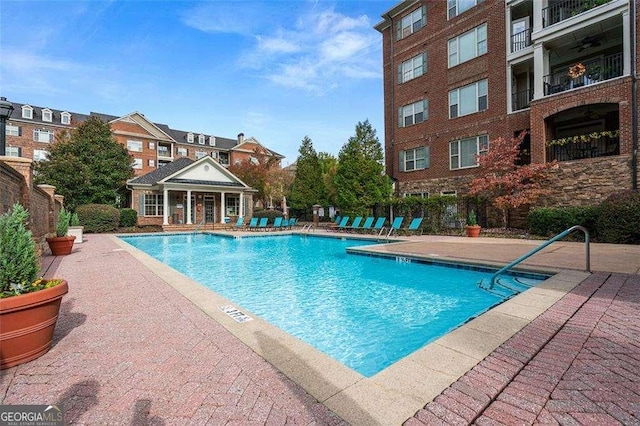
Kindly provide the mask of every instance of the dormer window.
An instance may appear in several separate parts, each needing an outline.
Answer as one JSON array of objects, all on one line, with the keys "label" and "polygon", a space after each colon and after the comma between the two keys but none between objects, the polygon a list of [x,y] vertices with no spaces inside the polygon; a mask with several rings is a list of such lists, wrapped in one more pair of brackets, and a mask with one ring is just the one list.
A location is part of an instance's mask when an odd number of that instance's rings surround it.
[{"label": "dormer window", "polygon": [[71,114],[65,111],[66,112],[62,112],[60,116],[60,120],[61,124],[65,124],[67,125],[71,124]]},{"label": "dormer window", "polygon": [[22,108],[22,118],[31,119],[33,119],[33,108],[27,105],[23,105]]},{"label": "dormer window", "polygon": [[198,142],[200,145],[204,145],[205,143],[205,136],[202,134],[201,133],[198,137]]},{"label": "dormer window", "polygon": [[194,142],[194,134],[192,133],[188,133],[187,136],[187,142],[192,143]]},{"label": "dormer window", "polygon": [[209,139],[209,145],[211,146],[215,146],[216,144],[216,138],[214,136],[210,136]]},{"label": "dormer window", "polygon": [[47,122],[52,122],[52,112],[50,109],[46,108],[42,110],[42,121]]}]

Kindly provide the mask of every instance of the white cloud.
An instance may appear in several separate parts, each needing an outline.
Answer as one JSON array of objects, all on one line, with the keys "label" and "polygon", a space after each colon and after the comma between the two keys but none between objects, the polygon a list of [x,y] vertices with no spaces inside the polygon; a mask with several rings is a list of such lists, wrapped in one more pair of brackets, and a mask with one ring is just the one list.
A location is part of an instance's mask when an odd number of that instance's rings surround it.
[{"label": "white cloud", "polygon": [[228,2],[209,2],[204,4],[194,7],[183,12],[181,19],[184,24],[195,29],[209,33],[226,33],[239,34],[248,36],[253,34],[255,28],[259,28],[262,19],[259,4],[248,2],[242,2],[243,8],[237,7],[238,3]]},{"label": "white cloud", "polygon": [[260,51],[272,53],[293,53],[301,51],[303,49],[295,41],[289,40],[282,36],[272,37],[257,36],[256,38],[258,42],[257,50]]}]

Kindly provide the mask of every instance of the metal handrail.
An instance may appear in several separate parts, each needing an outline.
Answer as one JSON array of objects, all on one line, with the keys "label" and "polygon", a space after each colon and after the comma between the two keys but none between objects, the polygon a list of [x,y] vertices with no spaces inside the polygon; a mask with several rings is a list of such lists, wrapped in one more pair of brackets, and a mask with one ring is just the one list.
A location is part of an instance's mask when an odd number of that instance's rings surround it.
[{"label": "metal handrail", "polygon": [[201,222],[195,226],[194,233],[196,233],[199,229],[201,226],[205,224],[206,218],[203,218]]},{"label": "metal handrail", "polygon": [[493,289],[497,276],[530,257],[554,242],[564,237],[575,230],[581,230],[585,235],[585,244],[586,266],[586,272],[591,272],[590,266],[589,232],[584,226],[576,225],[567,229],[561,233],[555,236],[538,247],[513,261],[493,274],[491,278],[489,289]]}]

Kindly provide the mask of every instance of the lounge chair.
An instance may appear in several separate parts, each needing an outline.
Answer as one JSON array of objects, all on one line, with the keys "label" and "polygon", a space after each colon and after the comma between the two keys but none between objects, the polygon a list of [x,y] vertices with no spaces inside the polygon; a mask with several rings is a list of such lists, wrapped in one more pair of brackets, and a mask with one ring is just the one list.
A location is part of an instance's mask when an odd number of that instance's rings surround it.
[{"label": "lounge chair", "polygon": [[394,231],[398,231],[401,227],[404,217],[396,217],[393,222],[387,235],[387,238],[389,238]]},{"label": "lounge chair", "polygon": [[258,225],[256,229],[259,230],[263,230],[263,231],[267,229],[268,222],[268,218],[266,217],[262,217],[264,218],[260,218]]},{"label": "lounge chair", "polygon": [[283,230],[290,229],[290,227],[289,220],[285,218],[282,219],[281,228]]},{"label": "lounge chair", "polygon": [[385,228],[384,225],[386,221],[386,217],[378,217],[372,229],[373,232],[378,234],[378,238],[381,235]]},{"label": "lounge chair", "polygon": [[274,220],[274,222],[271,228],[275,231],[280,230],[281,230],[282,226],[282,222],[283,218],[281,217],[276,217]]},{"label": "lounge chair", "polygon": [[225,227],[225,230],[234,230],[232,231],[240,230],[244,228],[244,218],[243,216],[239,216],[235,224],[228,226]]},{"label": "lounge chair", "polygon": [[337,226],[332,229],[335,229],[337,231],[341,230],[345,228],[346,228],[347,224],[349,220],[349,216],[344,216],[340,221]]},{"label": "lounge chair", "polygon": [[252,218],[251,218],[250,222],[246,228],[246,229],[251,230],[255,230],[257,227],[259,218],[254,217]]},{"label": "lounge chair", "polygon": [[358,231],[367,231],[371,230],[372,224],[373,226],[374,217],[367,217],[364,222],[362,226],[363,227],[358,228]]},{"label": "lounge chair", "polygon": [[397,231],[400,233],[407,234],[405,235],[417,234],[422,235],[422,230],[420,227],[423,218],[421,217],[412,219],[410,224],[409,227],[405,228],[401,228]]},{"label": "lounge chair", "polygon": [[356,216],[358,217],[355,217],[351,225],[349,226],[344,227],[342,230],[346,232],[347,231],[356,231],[359,229],[360,225],[361,222],[363,218],[360,216]]}]

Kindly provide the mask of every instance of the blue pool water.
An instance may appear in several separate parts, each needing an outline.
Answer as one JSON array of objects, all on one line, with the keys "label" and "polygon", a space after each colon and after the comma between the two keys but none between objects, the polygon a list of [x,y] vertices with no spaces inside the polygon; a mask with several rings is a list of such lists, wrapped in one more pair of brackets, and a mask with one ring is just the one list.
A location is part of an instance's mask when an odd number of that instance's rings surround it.
[{"label": "blue pool water", "polygon": [[[239,309],[245,309],[320,350],[365,376],[374,374],[502,301],[500,297],[479,289],[476,284],[482,279],[488,280],[492,273],[432,264],[409,262],[402,258],[388,258],[345,253],[347,247],[367,245],[372,243],[360,240],[297,236],[266,236],[242,238],[230,238],[204,234],[180,234],[159,236],[121,237],[125,241],[234,302]],[[532,285],[541,280],[528,279]]]}]

